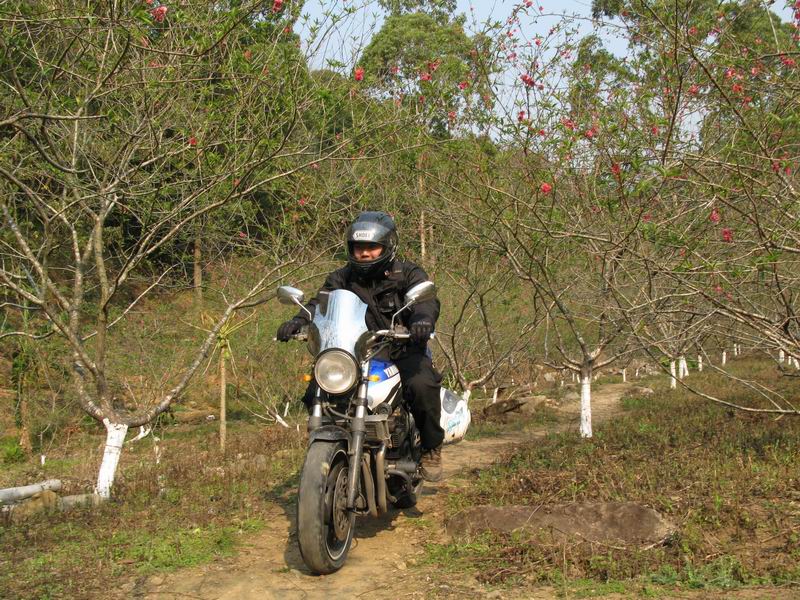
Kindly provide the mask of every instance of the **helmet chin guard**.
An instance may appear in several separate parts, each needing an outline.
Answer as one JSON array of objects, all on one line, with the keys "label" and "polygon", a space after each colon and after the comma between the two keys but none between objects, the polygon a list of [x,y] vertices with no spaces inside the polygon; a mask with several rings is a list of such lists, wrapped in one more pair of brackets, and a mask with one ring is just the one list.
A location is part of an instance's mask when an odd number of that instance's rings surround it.
[{"label": "helmet chin guard", "polygon": [[[348,251],[348,262],[355,273],[362,279],[378,278],[395,258],[398,244],[398,237],[394,221],[387,213],[378,211],[367,211],[361,213],[350,226],[347,231],[346,239]],[[358,261],[354,254],[354,244],[359,242],[378,244],[383,248],[381,255],[372,261]]]}]

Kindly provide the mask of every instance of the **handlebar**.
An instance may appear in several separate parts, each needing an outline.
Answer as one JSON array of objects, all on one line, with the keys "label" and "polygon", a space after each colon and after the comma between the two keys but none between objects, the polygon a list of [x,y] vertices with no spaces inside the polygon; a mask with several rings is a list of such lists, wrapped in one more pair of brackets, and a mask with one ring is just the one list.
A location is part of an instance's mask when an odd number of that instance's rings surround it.
[{"label": "handlebar", "polygon": [[[387,338],[397,340],[411,340],[411,334],[398,332],[391,330],[378,330],[373,332],[372,332],[374,336]],[[298,333],[290,336],[290,340],[305,341],[309,340],[307,331],[302,331]],[[435,331],[430,335],[429,339],[435,339]],[[273,337],[273,341],[278,341],[277,337]]]}]

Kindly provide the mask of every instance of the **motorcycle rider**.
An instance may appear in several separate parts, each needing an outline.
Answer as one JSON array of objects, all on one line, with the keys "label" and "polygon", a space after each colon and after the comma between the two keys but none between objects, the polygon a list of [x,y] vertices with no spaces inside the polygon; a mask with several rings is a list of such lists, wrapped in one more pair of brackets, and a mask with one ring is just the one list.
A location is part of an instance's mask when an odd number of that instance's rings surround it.
[{"label": "motorcycle rider", "polygon": [[[408,289],[428,279],[426,274],[418,265],[396,259],[398,236],[393,219],[385,212],[368,211],[361,213],[349,227],[346,236],[348,259],[347,265],[329,274],[320,291],[345,289],[354,293],[367,305],[366,324],[369,330],[389,329],[392,315],[404,305],[403,299]],[[441,450],[445,432],[440,425],[441,405],[440,395],[441,376],[433,367],[427,347],[427,343],[439,314],[439,300],[418,303],[398,315],[399,322],[408,329],[411,336],[410,343],[394,346],[389,356],[398,369],[405,396],[420,433],[423,451],[421,469],[423,477],[430,481],[440,481],[442,476]],[[280,341],[287,341],[311,321],[303,310],[279,327],[276,338]],[[312,381],[303,399],[305,405],[310,406],[317,387]],[[306,306],[312,316],[319,301],[316,296]]]}]

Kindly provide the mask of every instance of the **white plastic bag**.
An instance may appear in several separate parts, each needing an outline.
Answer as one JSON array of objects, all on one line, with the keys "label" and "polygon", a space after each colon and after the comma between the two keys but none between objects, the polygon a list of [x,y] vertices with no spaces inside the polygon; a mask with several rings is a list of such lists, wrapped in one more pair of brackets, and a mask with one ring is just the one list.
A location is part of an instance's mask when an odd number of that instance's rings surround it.
[{"label": "white plastic bag", "polygon": [[440,425],[443,429],[445,434],[444,441],[445,444],[457,442],[464,438],[471,421],[471,414],[467,404],[466,400],[451,390],[442,387],[440,395],[442,408],[441,409]]}]

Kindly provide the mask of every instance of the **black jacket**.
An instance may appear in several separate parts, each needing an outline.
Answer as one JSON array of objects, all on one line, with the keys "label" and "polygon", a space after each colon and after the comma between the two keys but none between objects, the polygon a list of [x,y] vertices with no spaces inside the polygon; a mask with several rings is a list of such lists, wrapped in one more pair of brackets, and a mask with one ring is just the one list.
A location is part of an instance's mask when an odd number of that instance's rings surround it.
[{"label": "black jacket", "polygon": [[[339,289],[345,289],[354,293],[368,305],[366,324],[369,330],[389,329],[392,315],[404,305],[404,298],[406,291],[415,285],[429,279],[423,269],[413,263],[394,260],[382,278],[366,280],[359,280],[348,265],[329,274],[320,291],[331,291]],[[438,298],[415,305],[399,314],[396,321],[408,328],[411,324],[423,320],[429,320],[434,325],[439,315],[440,305]],[[306,306],[313,316],[319,300],[317,295],[308,302]],[[307,315],[301,310],[296,317],[308,321]]]}]

